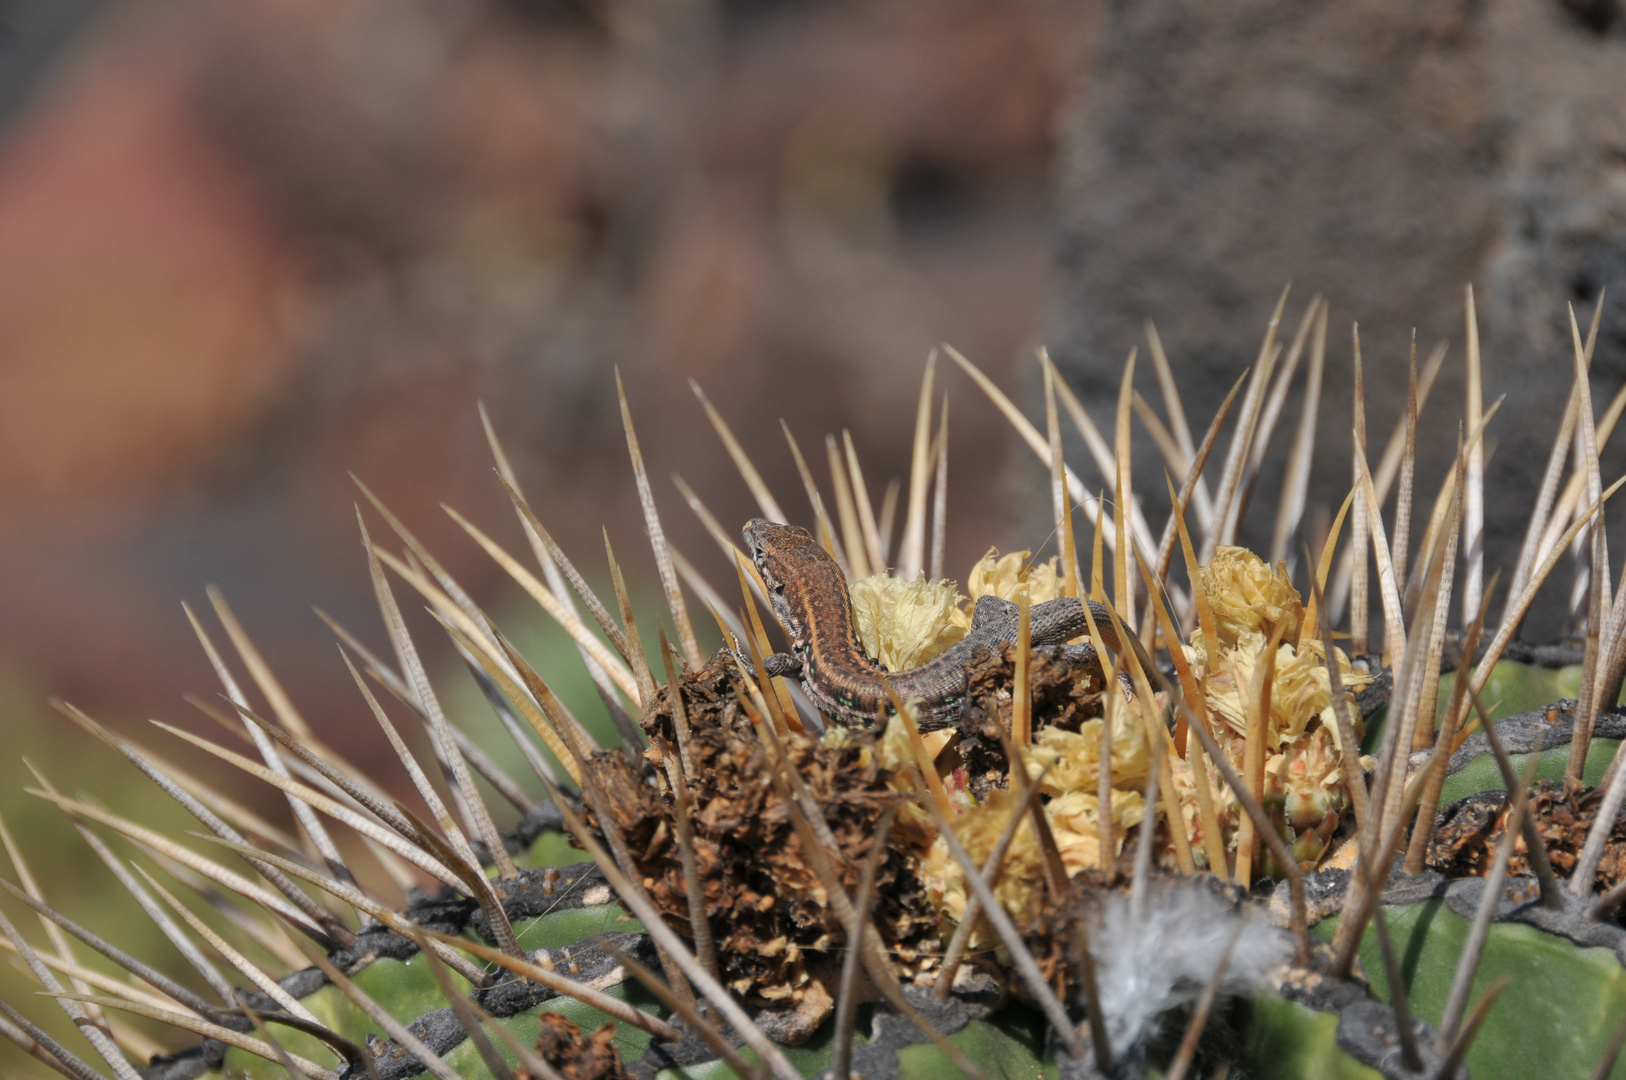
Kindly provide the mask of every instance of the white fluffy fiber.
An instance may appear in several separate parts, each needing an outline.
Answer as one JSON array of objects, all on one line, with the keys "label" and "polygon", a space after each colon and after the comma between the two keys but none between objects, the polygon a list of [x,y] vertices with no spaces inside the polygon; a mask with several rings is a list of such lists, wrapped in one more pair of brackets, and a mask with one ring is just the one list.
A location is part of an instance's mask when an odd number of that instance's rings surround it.
[{"label": "white fluffy fiber", "polygon": [[[1090,944],[1109,1040],[1115,1054],[1120,1056],[1156,1033],[1156,1018],[1170,1009],[1195,1002],[1209,983],[1243,915],[1203,883],[1163,879],[1150,882],[1141,919],[1136,920],[1129,896],[1117,892],[1106,899],[1101,922],[1091,931]],[[1252,992],[1264,982],[1266,973],[1288,961],[1292,945],[1261,911],[1252,913],[1225,969],[1220,989],[1222,996]]]}]

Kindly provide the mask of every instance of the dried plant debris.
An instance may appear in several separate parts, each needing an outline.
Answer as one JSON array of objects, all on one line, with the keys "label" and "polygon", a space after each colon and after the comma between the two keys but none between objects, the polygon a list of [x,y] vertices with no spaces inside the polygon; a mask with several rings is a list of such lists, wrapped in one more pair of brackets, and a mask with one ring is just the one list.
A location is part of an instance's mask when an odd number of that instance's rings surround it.
[{"label": "dried plant debris", "polygon": [[[1511,808],[1506,791],[1484,791],[1446,807],[1437,816],[1425,863],[1449,878],[1488,875]],[[1556,875],[1569,878],[1602,801],[1602,791],[1589,788],[1570,793],[1561,781],[1541,781],[1531,786],[1530,812],[1537,824]],[[1626,877],[1626,820],[1616,820],[1608,839],[1593,882],[1593,891],[1603,893]],[[1530,873],[1525,837],[1517,836],[1507,870],[1511,876]]]},{"label": "dried plant debris", "polygon": [[[769,747],[763,744],[740,702],[741,687],[731,659],[723,655],[682,682],[687,728],[687,798],[707,916],[715,934],[723,984],[760,1009],[792,1012],[803,1038],[830,1014],[844,938],[816,868],[809,863]],[[643,721],[651,740],[646,760],[658,767],[639,771],[619,755],[601,754],[594,761],[596,776],[653,902],[680,934],[692,936],[683,868],[673,818],[678,806],[665,765],[678,754],[669,690],[664,688]],[[878,735],[840,730],[820,742],[792,732],[778,737],[836,843],[831,864],[845,890],[855,892],[883,813],[901,800]],[[885,947],[904,975],[928,973],[938,942],[938,922],[917,876],[921,828],[899,821],[879,869],[873,916]]]},{"label": "dried plant debris", "polygon": [[[553,1067],[564,1080],[633,1080],[633,1075],[624,1065],[613,1043],[617,1026],[607,1022],[590,1036],[584,1035],[578,1025],[567,1018],[556,1013],[542,1012],[537,1015],[541,1026],[536,1041],[536,1051],[545,1062]],[[515,1075],[522,1080],[548,1080],[521,1068]]]},{"label": "dried plant debris", "polygon": [[[958,752],[963,766],[953,779],[981,803],[992,789],[1006,786],[1010,766],[1002,742],[1002,733],[1011,730],[1016,644],[1011,644],[998,655],[988,650],[979,652],[968,668],[968,697],[958,728]],[[1097,664],[1084,669],[1074,665],[1059,646],[1033,649],[1029,670],[1033,728],[1036,732],[1048,726],[1077,733],[1086,720],[1103,716],[1102,674]]]}]

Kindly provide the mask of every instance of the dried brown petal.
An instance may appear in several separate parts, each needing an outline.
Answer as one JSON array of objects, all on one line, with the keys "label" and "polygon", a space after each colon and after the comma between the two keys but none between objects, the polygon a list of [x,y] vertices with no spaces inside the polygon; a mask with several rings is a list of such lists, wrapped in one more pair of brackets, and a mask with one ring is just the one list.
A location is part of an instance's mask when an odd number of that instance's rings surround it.
[{"label": "dried brown petal", "polygon": [[[590,1036],[584,1036],[578,1025],[564,1016],[543,1010],[538,1015],[540,1029],[536,1042],[537,1053],[567,1080],[633,1080],[633,1075],[624,1065],[613,1043],[616,1027],[614,1023],[606,1023]],[[519,1080],[541,1080],[522,1068],[515,1072]]]},{"label": "dried brown petal", "polygon": [[[1493,862],[1497,846],[1504,831],[1509,808],[1506,792],[1487,790],[1441,809],[1428,848],[1425,864],[1450,878],[1487,875]],[[1571,795],[1561,781],[1542,781],[1532,785],[1529,813],[1537,824],[1556,875],[1566,878],[1570,875],[1596,815],[1602,793],[1590,788]],[[1596,892],[1603,893],[1626,877],[1626,821],[1617,821],[1605,846],[1593,884]],[[1530,873],[1523,836],[1517,838],[1507,871],[1513,875]]]}]

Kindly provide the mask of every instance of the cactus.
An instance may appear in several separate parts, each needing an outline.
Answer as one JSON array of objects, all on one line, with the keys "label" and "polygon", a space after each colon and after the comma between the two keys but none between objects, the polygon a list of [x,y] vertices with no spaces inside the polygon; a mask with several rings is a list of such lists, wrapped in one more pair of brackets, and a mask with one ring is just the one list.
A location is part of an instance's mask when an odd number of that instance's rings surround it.
[{"label": "cactus", "polygon": [[[0,1034],[45,1068],[79,1080],[358,1078],[838,1077],[1238,1075],[1280,1077],[1611,1075],[1626,1031],[1626,933],[1614,919],[1626,855],[1612,828],[1626,781],[1601,786],[1626,726],[1612,711],[1626,657],[1603,544],[1584,542],[1602,498],[1591,397],[1579,376],[1571,415],[1583,458],[1560,496],[1565,431],[1498,629],[1490,627],[1478,544],[1458,568],[1457,538],[1483,501],[1480,410],[1426,522],[1413,534],[1415,404],[1374,468],[1357,441],[1354,492],[1294,578],[1282,549],[1268,561],[1232,541],[1300,360],[1311,372],[1275,525],[1278,550],[1300,530],[1325,350],[1326,306],[1315,300],[1282,353],[1279,304],[1255,366],[1196,445],[1174,396],[1159,441],[1182,486],[1160,540],[1139,517],[1126,455],[1132,376],[1124,379],[1116,453],[1093,438],[1115,499],[1092,498],[1059,455],[1062,411],[1090,437],[1090,417],[1042,355],[1048,439],[966,358],[947,352],[1013,421],[1051,474],[1058,555],[990,552],[960,586],[942,579],[946,430],[932,423],[933,361],[926,366],[902,539],[892,550],[890,508],[877,523],[854,446],[828,441],[834,496],[826,503],[804,466],[817,532],[847,574],[865,648],[895,670],[921,662],[965,634],[969,602],[990,593],[1024,604],[1089,593],[1168,656],[1168,667],[1145,671],[1132,652],[1085,668],[1026,640],[975,660],[960,725],[922,736],[906,702],[877,730],[833,729],[756,660],[771,650],[747,561],[691,491],[683,494],[737,570],[739,598],[709,583],[667,542],[625,401],[627,444],[667,605],[647,644],[612,554],[613,603],[598,597],[528,506],[490,425],[491,446],[538,571],[451,510],[461,526],[571,638],[605,703],[607,723],[576,718],[518,647],[376,498],[360,532],[392,655],[381,658],[332,621],[366,709],[391,739],[424,808],[416,814],[322,743],[219,594],[210,594],[220,631],[188,612],[228,704],[202,706],[236,741],[165,730],[223,761],[220,775],[203,781],[65,703],[67,720],[120,753],[185,812],[191,825],[159,830],[40,771],[33,792],[65,814],[187,964],[165,973],[57,912],[6,829],[8,911],[39,918],[43,934],[0,911],[0,935],[46,996],[0,1003]],[[402,586],[428,604],[534,777],[518,780],[467,734],[401,618]],[[1510,638],[1532,595],[1578,537],[1595,595],[1586,649],[1533,649]],[[286,794],[294,827],[267,822],[227,795],[239,771]],[[719,414],[701,401],[768,517],[784,516]],[[1368,550],[1376,557],[1385,651],[1369,655]],[[1212,490],[1199,480],[1233,409],[1236,432]],[[732,648],[707,655],[693,613],[705,609]],[[403,720],[422,725],[436,760],[419,761],[399,733]],[[379,520],[407,547],[401,559],[371,538]],[[1469,625],[1446,631],[1455,589]],[[1397,479],[1398,511],[1380,511]]]}]

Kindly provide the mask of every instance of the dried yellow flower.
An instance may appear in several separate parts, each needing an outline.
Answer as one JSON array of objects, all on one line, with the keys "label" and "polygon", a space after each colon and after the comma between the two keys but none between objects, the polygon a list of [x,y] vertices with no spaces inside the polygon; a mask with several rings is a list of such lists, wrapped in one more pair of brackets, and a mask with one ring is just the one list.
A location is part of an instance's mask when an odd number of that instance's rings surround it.
[{"label": "dried yellow flower", "polygon": [[[1193,858],[1198,868],[1209,869],[1203,820],[1200,811],[1194,774],[1186,760],[1174,754],[1170,761],[1182,820],[1190,843]],[[1210,794],[1220,829],[1222,844],[1229,848],[1233,842],[1240,815],[1240,804],[1230,799],[1230,792],[1214,767],[1208,764]],[[1157,854],[1161,865],[1172,866],[1177,862],[1174,847],[1170,839]],[[1188,745],[1188,749],[1197,743],[1194,738]]]},{"label": "dried yellow flower", "polygon": [[[1346,795],[1341,783],[1342,747],[1332,702],[1324,642],[1309,637],[1293,645],[1304,619],[1301,601],[1281,564],[1272,569],[1261,558],[1242,548],[1222,547],[1200,576],[1214,614],[1214,642],[1207,641],[1201,632],[1193,633],[1185,656],[1205,676],[1208,714],[1218,722],[1220,741],[1233,766],[1242,763],[1255,672],[1271,637],[1280,634],[1265,734],[1266,803],[1282,812],[1288,826],[1287,837],[1296,856],[1309,866],[1319,857],[1345,809]],[[1353,692],[1370,682],[1370,675],[1355,670],[1342,650],[1331,649],[1332,661],[1338,664],[1350,713],[1360,728]],[[1227,841],[1233,840],[1239,809],[1229,790],[1215,787],[1215,803]],[[1187,823],[1197,825],[1195,795],[1188,776],[1176,781]]]},{"label": "dried yellow flower", "polygon": [[[1298,651],[1287,645],[1279,645],[1272,688],[1270,716],[1267,720],[1267,745],[1270,750],[1279,749],[1283,741],[1301,734],[1317,719],[1331,730],[1335,747],[1339,741],[1321,642],[1311,639],[1302,642]],[[1221,717],[1236,734],[1246,733],[1253,674],[1267,643],[1252,635],[1248,643],[1222,649],[1211,665],[1200,631],[1192,635],[1193,646],[1186,649],[1189,660],[1206,671],[1209,714]],[[1371,676],[1354,670],[1346,654],[1334,648],[1352,718],[1360,715],[1350,691],[1368,683]]]},{"label": "dried yellow flower", "polygon": [[1220,546],[1209,566],[1200,568],[1199,575],[1214,617],[1216,634],[1222,646],[1237,646],[1252,638],[1269,639],[1278,626],[1284,627],[1282,639],[1290,643],[1296,640],[1303,615],[1302,602],[1287,573],[1285,564],[1279,564],[1273,569],[1259,556],[1243,547]]},{"label": "dried yellow flower", "polygon": [[1347,794],[1342,780],[1341,757],[1326,725],[1318,727],[1284,744],[1282,752],[1269,758],[1265,765],[1265,797],[1267,805],[1281,805],[1286,822],[1298,833],[1319,827],[1327,816],[1340,814],[1345,807]]},{"label": "dried yellow flower", "polygon": [[904,581],[881,573],[853,583],[850,589],[856,628],[865,650],[891,672],[903,671],[924,663],[962,639],[968,631],[969,621],[961,619],[960,605],[962,598],[951,581]]},{"label": "dried yellow flower", "polygon": [[[1098,793],[1101,733],[1102,719],[1092,719],[1082,723],[1077,733],[1054,727],[1044,727],[1034,734],[1034,744],[1021,750],[1029,777],[1037,779],[1046,766],[1051,766],[1040,783],[1041,793],[1051,796],[1062,796],[1072,792]],[[1111,728],[1113,786],[1130,790],[1140,790],[1151,766],[1151,754],[1146,740],[1144,722],[1119,700],[1108,705]]]},{"label": "dried yellow flower", "polygon": [[[1099,795],[1078,791],[1074,791],[1052,800],[1046,808],[1063,862],[1070,877],[1084,869],[1102,866],[1099,839]],[[1122,850],[1127,829],[1140,824],[1146,818],[1142,792],[1113,789],[1111,798],[1111,815],[1113,820],[1114,858]]]},{"label": "dried yellow flower", "polygon": [[[1068,875],[1101,865],[1099,846],[1099,799],[1093,794],[1073,792],[1052,800],[1044,810]],[[1043,857],[1030,819],[1018,824],[993,891],[1004,909],[1016,919],[1033,919],[1044,888]],[[978,866],[987,860],[1012,814],[1021,808],[1019,797],[1004,789],[994,789],[985,803],[971,808],[954,822],[955,835]],[[927,853],[921,875],[928,894],[940,911],[957,921],[963,917],[969,893],[962,868],[939,837]],[[1121,850],[1125,831],[1143,821],[1144,811],[1140,792],[1113,790],[1111,811],[1114,822],[1115,852]]]},{"label": "dried yellow flower", "polygon": [[999,556],[996,549],[991,548],[972,568],[967,577],[967,591],[972,604],[983,595],[991,595],[1014,601],[1019,590],[1026,586],[1031,603],[1041,603],[1061,596],[1062,581],[1057,568],[1057,558],[1053,557],[1042,563],[1029,563],[1031,552],[1024,550]]},{"label": "dried yellow flower", "polygon": [[[919,763],[915,755],[914,741],[902,716],[892,715],[875,747],[879,764],[891,773],[889,786],[894,790],[913,796],[920,793],[915,777],[918,773]],[[936,836],[936,825],[927,811],[912,801],[901,802],[894,827],[894,838],[907,846],[922,848]]]},{"label": "dried yellow flower", "polygon": [[[992,890],[1007,912],[1018,918],[1031,918],[1044,881],[1042,858],[1030,819],[1019,824]],[[985,802],[960,815],[953,823],[955,835],[974,862],[980,867],[989,857],[1009,819],[1020,807],[1019,798],[1005,789],[993,789]],[[957,921],[963,918],[970,891],[963,869],[940,837],[929,848],[920,874],[928,896],[940,911]]]},{"label": "dried yellow flower", "polygon": [[[1308,866],[1321,856],[1345,809],[1341,749],[1322,642],[1312,639],[1297,642],[1303,617],[1302,602],[1281,564],[1273,569],[1247,549],[1224,546],[1200,573],[1215,618],[1215,642],[1195,633],[1185,655],[1206,678],[1208,715],[1220,719],[1223,752],[1240,768],[1254,674],[1271,637],[1280,634],[1266,733],[1266,804],[1280,809],[1294,854]],[[1049,726],[1034,733],[1033,744],[1022,751],[1023,765],[1048,799],[1044,811],[1069,874],[1101,865],[1099,785],[1102,724],[1111,732],[1113,832],[1120,851],[1127,829],[1140,825],[1150,812],[1140,793],[1153,762],[1138,705],[1113,696],[1106,703],[1106,718],[1085,721],[1077,733]],[[1031,567],[1027,551],[1000,556],[992,550],[972,568],[966,587],[972,601],[986,594],[1013,600],[1023,589],[1035,604],[1060,594],[1055,559]],[[995,894],[1013,917],[1029,918],[1043,890],[1043,859],[1030,822],[1018,824]],[[985,860],[1018,804],[1014,795],[996,789],[982,805],[970,805],[953,825],[973,860]],[[955,919],[963,915],[967,893],[963,875],[939,837],[927,852],[923,877],[939,909]],[[1171,760],[1178,816],[1200,864],[1207,860],[1194,776],[1186,761]],[[1233,794],[1210,769],[1209,787],[1224,845],[1233,846],[1241,812]],[[1352,694],[1371,678],[1354,670],[1344,652],[1333,648],[1352,714],[1356,712]],[[1173,845],[1165,841],[1159,861],[1172,862]],[[969,604],[952,621],[968,625]]]}]

